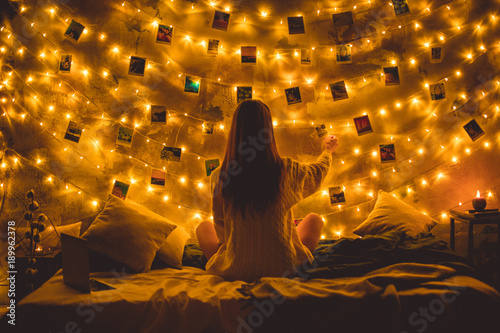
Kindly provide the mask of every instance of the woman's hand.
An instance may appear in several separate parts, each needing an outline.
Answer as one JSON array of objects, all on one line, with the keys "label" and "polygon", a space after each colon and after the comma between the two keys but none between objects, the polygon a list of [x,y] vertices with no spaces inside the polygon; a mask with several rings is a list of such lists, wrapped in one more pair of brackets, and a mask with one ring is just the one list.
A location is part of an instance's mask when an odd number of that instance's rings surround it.
[{"label": "woman's hand", "polygon": [[338,142],[336,136],[332,135],[327,135],[327,136],[324,141],[324,146],[325,150],[327,150],[333,153],[337,148],[338,146]]}]

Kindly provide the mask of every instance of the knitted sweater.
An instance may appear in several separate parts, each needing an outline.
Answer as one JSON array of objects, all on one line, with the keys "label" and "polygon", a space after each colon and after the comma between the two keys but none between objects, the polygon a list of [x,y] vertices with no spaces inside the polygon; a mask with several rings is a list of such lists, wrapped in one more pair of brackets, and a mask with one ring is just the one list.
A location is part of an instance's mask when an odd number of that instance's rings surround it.
[{"label": "knitted sweater", "polygon": [[[296,230],[291,210],[293,206],[305,198],[317,192],[328,172],[332,159],[330,151],[324,151],[315,163],[307,164],[300,163],[289,158],[283,158],[285,175],[282,199],[261,214],[231,214],[231,209],[225,209],[220,191],[212,197],[212,209],[216,233],[221,244],[216,254],[207,262],[206,269],[208,273],[223,277],[228,280],[241,280],[250,282],[262,277],[275,277],[291,275],[297,265],[308,264],[313,260],[312,254],[301,242]],[[211,175],[212,192],[219,180],[220,168],[216,168]]]}]

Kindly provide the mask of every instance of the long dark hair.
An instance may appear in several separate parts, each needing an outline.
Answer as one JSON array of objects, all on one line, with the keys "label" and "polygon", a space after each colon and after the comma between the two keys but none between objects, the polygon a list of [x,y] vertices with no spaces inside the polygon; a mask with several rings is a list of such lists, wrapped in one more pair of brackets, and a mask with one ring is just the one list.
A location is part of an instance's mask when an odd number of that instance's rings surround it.
[{"label": "long dark hair", "polygon": [[234,112],[224,159],[222,163],[218,186],[225,203],[230,202],[235,211],[243,212],[254,211],[263,211],[280,198],[282,189],[283,163],[276,146],[270,109],[263,102],[256,100],[247,100],[240,103]]}]

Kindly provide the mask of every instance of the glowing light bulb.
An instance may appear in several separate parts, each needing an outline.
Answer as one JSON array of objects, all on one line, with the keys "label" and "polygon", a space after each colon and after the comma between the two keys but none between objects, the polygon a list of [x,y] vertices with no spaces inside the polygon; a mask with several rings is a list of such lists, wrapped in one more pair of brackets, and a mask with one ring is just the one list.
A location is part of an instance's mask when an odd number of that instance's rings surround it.
[{"label": "glowing light bulb", "polygon": [[460,71],[456,71],[456,75],[459,76],[461,75],[461,72]]},{"label": "glowing light bulb", "polygon": [[472,59],[472,54],[468,54],[467,57],[468,59]]},{"label": "glowing light bulb", "polygon": [[119,51],[118,47],[114,47],[112,50],[113,52],[118,53]]},{"label": "glowing light bulb", "polygon": [[98,205],[98,203],[95,199],[93,202],[92,200],[92,204],[94,207]]},{"label": "glowing light bulb", "polygon": [[427,182],[424,178],[421,182],[422,185],[426,185],[427,183]]},{"label": "glowing light bulb", "polygon": [[261,15],[263,18],[267,17],[268,13],[266,11],[262,11],[261,14]]},{"label": "glowing light bulb", "polygon": [[220,124],[220,126],[219,126],[221,130],[224,130],[224,124]]},{"label": "glowing light bulb", "polygon": [[185,183],[186,181],[187,180],[183,177],[181,177],[180,180],[181,183]]},{"label": "glowing light bulb", "polygon": [[396,61],[393,59],[392,61],[391,59],[391,64],[394,65],[396,65]]},{"label": "glowing light bulb", "polygon": [[51,176],[50,175],[47,179],[48,182],[52,182],[53,180]]},{"label": "glowing light bulb", "polygon": [[275,119],[273,122],[273,126],[275,127],[279,124],[278,123]]},{"label": "glowing light bulb", "polygon": [[201,182],[200,182],[197,184],[198,188],[203,188],[203,185],[205,185]]},{"label": "glowing light bulb", "polygon": [[163,197],[163,201],[168,201],[169,199],[168,195],[164,195]]}]

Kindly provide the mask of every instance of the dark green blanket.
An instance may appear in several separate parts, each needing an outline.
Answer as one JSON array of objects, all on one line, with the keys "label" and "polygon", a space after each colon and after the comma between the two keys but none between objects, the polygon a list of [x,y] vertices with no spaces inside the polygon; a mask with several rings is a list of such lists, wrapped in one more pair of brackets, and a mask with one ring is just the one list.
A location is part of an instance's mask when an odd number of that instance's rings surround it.
[{"label": "dark green blanket", "polygon": [[[353,276],[359,276],[374,270],[397,263],[408,262],[430,264],[441,264],[455,269],[462,275],[475,276],[475,271],[467,265],[464,258],[456,254],[449,249],[444,241],[437,239],[430,233],[423,233],[415,237],[408,236],[403,232],[388,232],[379,235],[367,236],[360,238],[342,238],[338,240],[321,240],[314,254],[315,260],[312,264],[306,263],[298,268],[297,276],[305,278],[331,278]],[[185,248],[183,259],[183,265],[205,269],[206,260],[198,244],[188,244]]]}]

